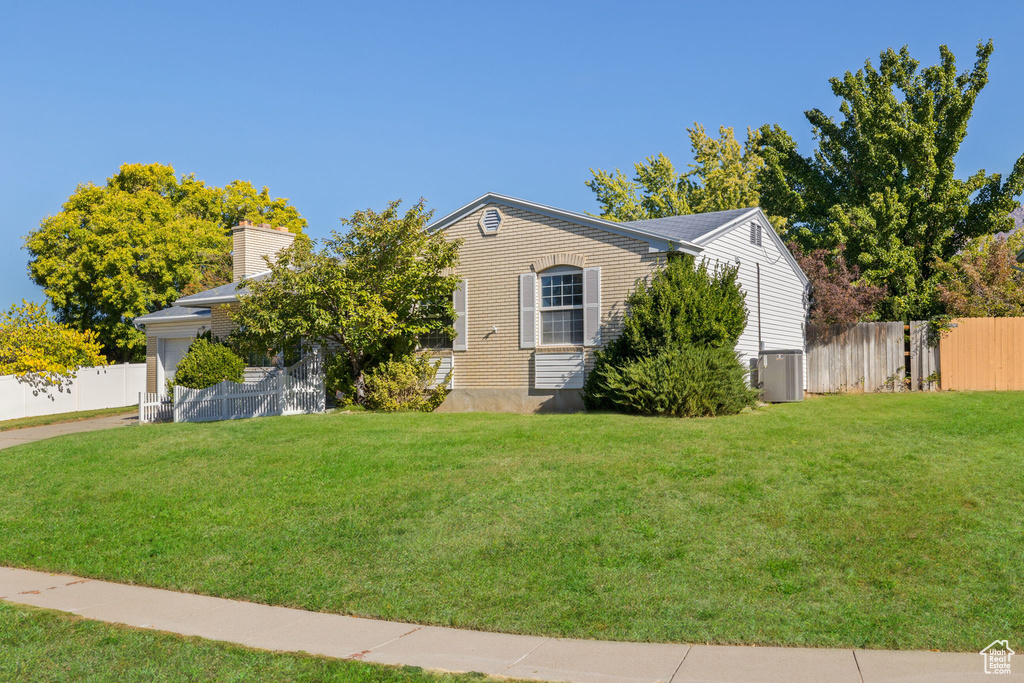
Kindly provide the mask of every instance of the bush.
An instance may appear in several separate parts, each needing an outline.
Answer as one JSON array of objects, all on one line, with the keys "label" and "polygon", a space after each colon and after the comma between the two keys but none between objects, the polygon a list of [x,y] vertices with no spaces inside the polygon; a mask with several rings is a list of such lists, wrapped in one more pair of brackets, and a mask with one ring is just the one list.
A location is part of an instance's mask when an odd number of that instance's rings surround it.
[{"label": "bush", "polygon": [[428,387],[434,380],[437,365],[435,360],[426,355],[420,356],[408,356],[383,362],[366,374],[366,405],[372,409],[387,412],[410,411],[433,411],[443,402],[447,395],[447,381],[434,388]]},{"label": "bush", "polygon": [[175,372],[174,384],[195,389],[202,389],[226,380],[241,383],[244,378],[244,360],[228,347],[205,338],[199,338],[193,342],[184,358],[180,361]]},{"label": "bush", "polygon": [[[595,366],[588,376],[584,389],[584,403],[588,409],[637,410],[617,404],[619,393],[612,391],[605,382],[626,372],[641,372],[646,366],[627,371],[627,367],[637,361],[654,358],[670,350],[695,349],[728,349],[729,364],[717,365],[725,372],[720,381],[728,385],[732,374],[731,362],[739,363],[731,352],[746,324],[745,296],[737,284],[737,267],[720,266],[710,270],[703,262],[698,267],[692,255],[669,254],[666,266],[654,274],[649,284],[639,282],[635,291],[627,298],[622,334],[595,354]],[[684,394],[690,390],[685,386],[669,392]],[[673,414],[655,411],[651,414]],[[662,381],[661,387],[669,389]]]},{"label": "bush", "polygon": [[755,405],[759,394],[747,385],[747,373],[731,347],[701,347],[688,345],[680,348],[665,350],[654,356],[630,361],[619,367],[605,364],[592,372],[589,390],[591,397],[626,413],[682,417],[705,417],[738,413],[743,408]]}]

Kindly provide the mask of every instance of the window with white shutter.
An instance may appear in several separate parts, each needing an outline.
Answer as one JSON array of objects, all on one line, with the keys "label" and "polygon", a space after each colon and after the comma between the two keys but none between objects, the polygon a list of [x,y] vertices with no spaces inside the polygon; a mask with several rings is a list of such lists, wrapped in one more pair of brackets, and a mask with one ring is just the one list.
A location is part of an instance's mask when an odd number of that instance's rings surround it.
[{"label": "window with white shutter", "polygon": [[458,285],[453,294],[453,305],[455,312],[454,328],[455,330],[455,337],[452,342],[452,348],[456,351],[466,351],[468,348],[468,321],[467,317],[468,309],[468,284],[466,280],[461,280]]},{"label": "window with white shutter", "polygon": [[519,278],[520,324],[520,348],[535,348],[537,344],[536,337],[537,275],[531,272],[521,274]]},{"label": "window with white shutter", "polygon": [[601,276],[600,267],[584,268],[583,275],[583,299],[584,303],[583,314],[584,321],[583,328],[584,333],[582,343],[586,346],[597,346],[600,342],[601,302]]}]

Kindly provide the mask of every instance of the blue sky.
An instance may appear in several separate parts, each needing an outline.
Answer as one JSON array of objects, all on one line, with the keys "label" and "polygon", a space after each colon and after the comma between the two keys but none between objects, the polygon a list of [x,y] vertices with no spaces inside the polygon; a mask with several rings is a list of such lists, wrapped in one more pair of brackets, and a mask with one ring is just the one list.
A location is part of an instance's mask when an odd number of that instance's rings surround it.
[{"label": "blue sky", "polygon": [[1024,5],[1011,3],[911,2],[821,3],[459,2],[401,2],[5,3],[0,37],[0,197],[0,305],[44,296],[27,278],[22,238],[83,182],[103,183],[123,162],[166,163],[218,186],[240,177],[290,199],[309,221],[311,236],[324,236],[355,210],[424,196],[439,216],[490,190],[574,210],[597,210],[593,195],[584,185],[591,168],[623,168],[661,150],[680,165],[689,160],[685,128],[697,120],[710,129],[780,123],[810,152],[811,138],[802,112],[815,106],[833,114],[838,106],[826,79],[857,68],[884,49],[907,44],[922,64],[935,63],[940,43],[952,47],[963,70],[971,66],[978,39],[996,41],[989,83],[978,102],[958,163],[961,176],[980,168],[1007,173],[1024,149]]}]

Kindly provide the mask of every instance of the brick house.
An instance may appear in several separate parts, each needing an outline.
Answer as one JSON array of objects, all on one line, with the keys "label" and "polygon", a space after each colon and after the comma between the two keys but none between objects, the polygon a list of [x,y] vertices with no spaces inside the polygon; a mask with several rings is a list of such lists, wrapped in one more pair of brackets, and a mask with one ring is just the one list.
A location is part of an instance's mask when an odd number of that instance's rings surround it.
[{"label": "brick house", "polygon": [[[434,222],[426,229],[461,241],[459,273],[462,281],[454,296],[456,338],[423,340],[433,355],[442,358],[441,376],[452,370],[451,392],[440,411],[498,410],[523,412],[576,410],[582,407],[580,391],[597,349],[620,333],[626,296],[664,262],[666,253],[673,248],[716,263],[739,265],[738,281],[747,294],[748,323],[735,348],[744,365],[754,365],[759,348],[803,349],[808,281],[759,208],[751,208],[623,223],[618,223],[490,192]],[[289,244],[293,236],[262,227],[239,225],[234,232],[235,283],[177,300],[173,310],[206,310],[205,324],[219,337],[230,331],[229,309],[239,295],[236,282],[266,269],[262,259]],[[136,320],[147,325],[154,388],[166,373],[178,345],[161,340],[165,329],[178,329],[160,320],[163,311]]]}]

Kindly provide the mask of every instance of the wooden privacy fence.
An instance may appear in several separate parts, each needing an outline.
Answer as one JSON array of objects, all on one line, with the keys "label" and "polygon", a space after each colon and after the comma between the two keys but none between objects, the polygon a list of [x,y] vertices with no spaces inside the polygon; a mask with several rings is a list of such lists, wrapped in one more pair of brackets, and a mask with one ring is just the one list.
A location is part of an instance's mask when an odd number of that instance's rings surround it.
[{"label": "wooden privacy fence", "polygon": [[943,390],[1024,390],[1024,318],[970,318],[954,320],[952,328],[942,336],[939,347],[942,363],[941,384]]},{"label": "wooden privacy fence", "polygon": [[827,393],[853,391],[882,392],[937,389],[938,348],[929,345],[928,322],[914,321],[907,327],[901,322],[863,323],[807,326],[806,335],[807,391],[814,393]]}]

